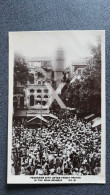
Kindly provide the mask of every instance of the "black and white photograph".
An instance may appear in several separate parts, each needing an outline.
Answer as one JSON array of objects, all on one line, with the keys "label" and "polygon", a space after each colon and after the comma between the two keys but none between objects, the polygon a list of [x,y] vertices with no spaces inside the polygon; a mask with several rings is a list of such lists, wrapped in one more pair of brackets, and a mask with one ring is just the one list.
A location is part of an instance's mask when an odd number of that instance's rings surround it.
[{"label": "black and white photograph", "polygon": [[9,77],[8,110],[8,139],[7,176],[7,183],[10,184],[61,184],[96,183],[103,184],[106,182],[105,175],[105,153],[106,149],[105,144],[106,131],[105,124],[105,51],[105,30],[90,30],[86,31],[64,30],[62,31],[35,31],[9,32]]}]

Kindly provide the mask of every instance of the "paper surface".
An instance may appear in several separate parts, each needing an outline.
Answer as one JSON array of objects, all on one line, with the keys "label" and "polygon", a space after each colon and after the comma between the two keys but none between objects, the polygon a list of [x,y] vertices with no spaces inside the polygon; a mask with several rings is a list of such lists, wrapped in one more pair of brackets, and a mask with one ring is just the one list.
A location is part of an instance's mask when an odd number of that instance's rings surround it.
[{"label": "paper surface", "polygon": [[105,97],[105,31],[47,31],[42,32],[9,32],[9,105],[8,112],[8,160],[7,183],[42,183],[105,183]]}]

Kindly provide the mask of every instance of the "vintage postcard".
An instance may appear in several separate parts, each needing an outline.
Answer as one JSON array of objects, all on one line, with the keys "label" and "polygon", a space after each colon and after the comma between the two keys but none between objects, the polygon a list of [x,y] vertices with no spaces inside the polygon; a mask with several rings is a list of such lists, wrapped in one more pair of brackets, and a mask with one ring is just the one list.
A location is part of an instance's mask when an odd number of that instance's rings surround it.
[{"label": "vintage postcard", "polygon": [[105,108],[105,31],[101,30],[77,31],[69,30],[71,31],[39,31],[33,32],[29,31],[25,32],[9,32],[9,80],[8,125],[8,145],[7,174],[7,184],[65,184],[96,183],[103,184],[106,182],[105,167],[105,137],[106,133]]}]

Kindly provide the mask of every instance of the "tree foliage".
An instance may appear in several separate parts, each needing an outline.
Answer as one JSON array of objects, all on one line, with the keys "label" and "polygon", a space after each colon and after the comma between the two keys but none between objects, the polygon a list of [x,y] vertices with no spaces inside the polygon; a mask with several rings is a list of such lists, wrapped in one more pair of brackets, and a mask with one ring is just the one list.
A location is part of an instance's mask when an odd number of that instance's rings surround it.
[{"label": "tree foliage", "polygon": [[97,115],[101,115],[101,47],[99,43],[98,46],[91,49],[91,52],[92,56],[87,63],[88,63],[87,67],[86,67],[80,80],[75,80],[75,82],[67,84],[63,90],[61,96],[66,105],[71,107],[75,107],[77,110],[79,114],[84,115],[94,113]]},{"label": "tree foliage", "polygon": [[[29,78],[29,73],[28,68],[25,61],[23,57],[16,55],[14,57],[14,92],[15,94],[19,93],[23,93],[23,87],[24,87],[26,86],[27,82],[27,81]],[[18,87],[18,83],[22,86],[22,87]]]}]

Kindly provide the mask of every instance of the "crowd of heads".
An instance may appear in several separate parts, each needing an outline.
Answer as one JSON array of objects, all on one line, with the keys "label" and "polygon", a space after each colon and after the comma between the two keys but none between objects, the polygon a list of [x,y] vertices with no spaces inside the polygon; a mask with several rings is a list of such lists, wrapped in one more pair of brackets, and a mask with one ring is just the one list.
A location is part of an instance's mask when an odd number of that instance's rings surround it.
[{"label": "crowd of heads", "polygon": [[77,115],[65,115],[64,113],[60,113],[59,115],[60,120],[53,119],[52,118],[47,126],[43,126],[36,128],[31,128],[25,127],[21,124],[13,126],[12,137],[12,174],[17,175],[96,175],[100,173],[101,159],[101,129],[96,127],[92,129],[91,122],[88,123],[81,119],[77,119]]}]

